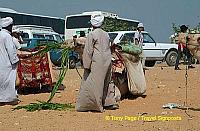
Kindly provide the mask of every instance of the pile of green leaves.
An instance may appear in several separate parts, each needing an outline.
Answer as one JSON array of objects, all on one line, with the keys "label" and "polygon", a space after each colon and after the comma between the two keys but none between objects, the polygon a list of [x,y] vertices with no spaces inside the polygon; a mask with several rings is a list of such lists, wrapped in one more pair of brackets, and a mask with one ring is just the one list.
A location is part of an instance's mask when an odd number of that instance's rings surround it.
[{"label": "pile of green leaves", "polygon": [[71,103],[67,104],[54,103],[46,102],[38,101],[38,103],[32,103],[28,105],[22,106],[18,106],[13,109],[16,110],[25,109],[25,110],[30,112],[42,110],[60,110],[58,111],[63,110],[67,110],[74,109],[74,107]]},{"label": "pile of green leaves", "polygon": [[46,44],[44,48],[40,50],[36,53],[33,55],[43,55],[51,50],[56,49],[61,49],[62,54],[61,57],[61,69],[59,75],[59,77],[50,95],[48,100],[46,102],[42,102],[40,101],[37,103],[32,103],[28,105],[22,106],[18,106],[13,109],[15,110],[24,109],[28,111],[45,110],[62,110],[71,109],[75,107],[71,105],[73,104],[65,104],[55,103],[51,103],[51,101],[55,95],[60,85],[61,85],[64,78],[68,69],[69,69],[68,64],[65,63],[69,61],[68,60],[69,53],[71,49],[68,47],[63,47],[62,44]]}]

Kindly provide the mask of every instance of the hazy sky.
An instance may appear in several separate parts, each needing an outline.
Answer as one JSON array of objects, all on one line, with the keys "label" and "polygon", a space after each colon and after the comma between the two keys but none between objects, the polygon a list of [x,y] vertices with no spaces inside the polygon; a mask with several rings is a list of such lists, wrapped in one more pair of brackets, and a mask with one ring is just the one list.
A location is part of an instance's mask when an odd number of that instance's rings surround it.
[{"label": "hazy sky", "polygon": [[117,14],[123,18],[128,18],[138,20],[144,23],[146,30],[154,37],[156,41],[163,42],[169,42],[169,37],[172,32],[172,23],[182,24],[186,24],[192,26],[192,27],[196,25],[200,22],[200,0],[97,0],[39,0],[0,0],[0,7],[4,7],[13,9],[19,12],[29,13],[43,15],[62,17],[64,18],[66,15],[73,14],[81,13],[85,11],[89,11],[98,10],[113,12]]}]

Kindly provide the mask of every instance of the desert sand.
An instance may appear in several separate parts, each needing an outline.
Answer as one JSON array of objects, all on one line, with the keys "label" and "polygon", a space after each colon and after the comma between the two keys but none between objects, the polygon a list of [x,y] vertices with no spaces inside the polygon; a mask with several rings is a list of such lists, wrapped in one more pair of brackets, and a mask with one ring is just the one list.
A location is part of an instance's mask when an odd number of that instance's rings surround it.
[{"label": "desert sand", "polygon": [[[147,90],[147,94],[146,98],[128,98],[119,102],[120,109],[116,110],[106,110],[102,113],[86,112],[76,112],[75,110],[59,111],[51,111],[47,110],[43,111],[27,112],[24,110],[19,110],[11,111],[16,106],[5,105],[7,106],[0,106],[0,131],[101,131],[115,131],[123,131],[127,130],[136,131],[200,131],[200,109],[200,96],[199,98],[200,90],[200,65],[195,65],[196,68],[188,70],[188,100],[187,102],[189,107],[194,109],[186,111],[191,117],[186,114],[185,110],[177,109],[163,109],[162,106],[168,103],[175,103],[183,105],[185,101],[185,66],[183,65],[179,66],[182,70],[175,71],[173,67],[169,67],[164,64],[159,64],[146,71]],[[64,91],[58,91],[53,100],[53,102],[66,103],[71,103],[75,104],[81,80],[74,68],[68,71],[63,83],[66,87]],[[46,101],[51,93],[38,93],[40,94],[18,95],[21,102],[17,105],[25,105],[38,100],[42,101]],[[168,117],[170,120],[164,122],[164,117]],[[81,69],[78,70],[82,73]]]}]

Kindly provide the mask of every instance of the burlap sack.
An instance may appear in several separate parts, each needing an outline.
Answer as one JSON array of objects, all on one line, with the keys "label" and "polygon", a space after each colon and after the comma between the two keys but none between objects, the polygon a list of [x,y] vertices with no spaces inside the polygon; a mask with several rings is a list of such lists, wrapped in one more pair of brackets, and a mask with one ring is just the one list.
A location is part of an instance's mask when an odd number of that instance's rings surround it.
[{"label": "burlap sack", "polygon": [[[143,68],[141,62],[136,60],[134,56],[126,53],[122,53],[122,56],[126,66],[127,71],[128,87],[129,91],[134,95],[143,95],[146,91],[146,82],[145,77],[143,72]],[[137,61],[134,61],[135,60]]]}]

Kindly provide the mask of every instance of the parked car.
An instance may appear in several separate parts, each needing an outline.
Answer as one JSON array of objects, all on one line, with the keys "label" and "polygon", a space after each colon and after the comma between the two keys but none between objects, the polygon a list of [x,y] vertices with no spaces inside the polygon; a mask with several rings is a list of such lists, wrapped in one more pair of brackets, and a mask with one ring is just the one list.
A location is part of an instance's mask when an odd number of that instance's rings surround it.
[{"label": "parked car", "polygon": [[[53,49],[55,50],[51,50],[50,53],[50,58],[53,64],[57,66],[61,66],[61,54],[62,56],[61,50],[63,49]],[[76,67],[76,63],[78,63],[80,61],[79,56],[79,54],[78,53],[74,51],[70,51],[69,54],[69,67],[70,69],[74,69]]]},{"label": "parked car", "polygon": [[[33,39],[24,39],[24,43],[22,45],[22,49],[33,49],[38,46],[42,44],[59,44],[58,42],[54,40],[42,39],[35,38]],[[61,66],[61,58],[62,52],[61,54],[62,49],[54,49],[50,51],[50,58],[52,63],[57,66]],[[69,68],[72,69],[76,67],[76,63],[79,62],[79,54],[73,51],[70,51],[69,54]]]},{"label": "parked car", "polygon": [[[142,32],[142,33],[144,37],[143,43],[143,48],[144,54],[146,58],[145,65],[149,67],[153,67],[155,65],[156,61],[166,61],[166,63],[170,66],[174,66],[175,64],[178,53],[178,46],[177,44],[165,43],[159,43],[155,42],[155,41],[148,32]],[[115,44],[120,44],[121,41],[129,41],[133,43],[134,43],[134,35],[136,31],[119,31],[115,32],[109,32],[110,39],[112,39]]]},{"label": "parked car", "polygon": [[61,42],[63,42],[63,40],[60,34],[56,33],[51,27],[42,26],[32,25],[15,25],[13,28],[13,30],[16,30],[23,33],[21,35],[22,37],[22,39],[29,39],[38,38],[45,39],[54,40],[60,43]]}]

